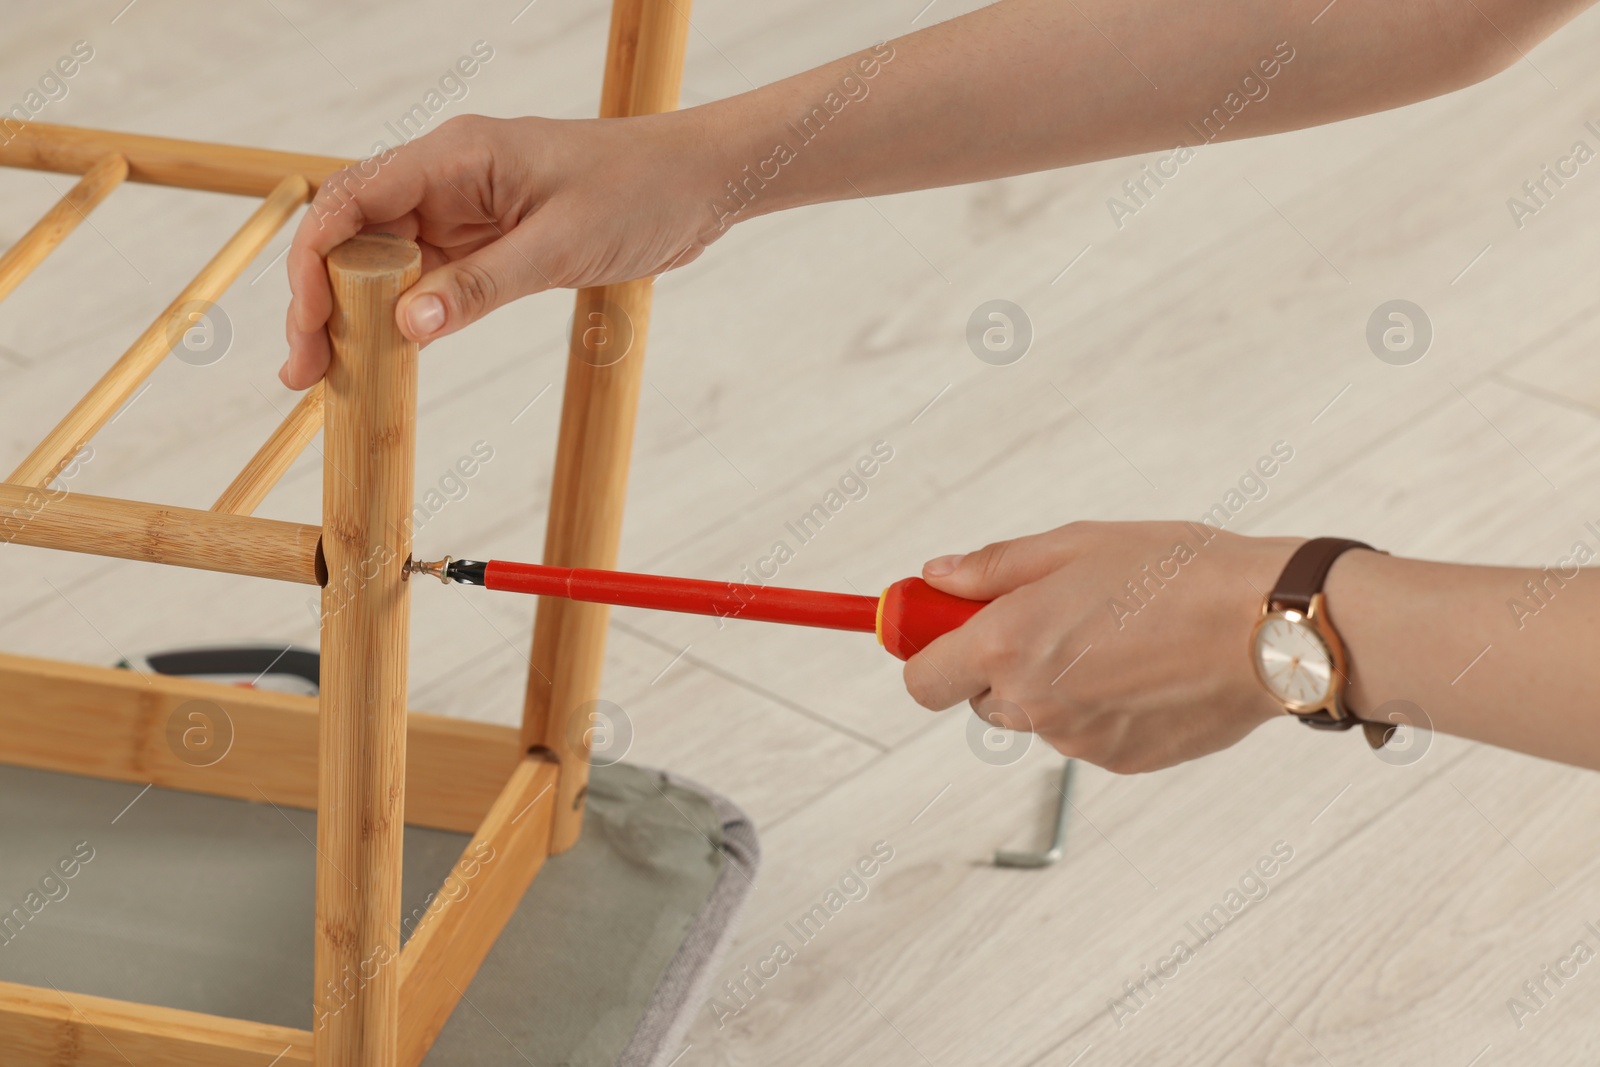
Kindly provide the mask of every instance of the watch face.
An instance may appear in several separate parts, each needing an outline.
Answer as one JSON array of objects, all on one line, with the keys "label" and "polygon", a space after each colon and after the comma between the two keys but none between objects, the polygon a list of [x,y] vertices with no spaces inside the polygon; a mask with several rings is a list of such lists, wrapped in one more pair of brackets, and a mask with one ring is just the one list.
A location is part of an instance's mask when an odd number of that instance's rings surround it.
[{"label": "watch face", "polygon": [[1258,674],[1270,693],[1284,704],[1307,709],[1320,708],[1332,694],[1334,669],[1332,656],[1326,644],[1310,623],[1296,611],[1270,614],[1258,627],[1253,651]]}]

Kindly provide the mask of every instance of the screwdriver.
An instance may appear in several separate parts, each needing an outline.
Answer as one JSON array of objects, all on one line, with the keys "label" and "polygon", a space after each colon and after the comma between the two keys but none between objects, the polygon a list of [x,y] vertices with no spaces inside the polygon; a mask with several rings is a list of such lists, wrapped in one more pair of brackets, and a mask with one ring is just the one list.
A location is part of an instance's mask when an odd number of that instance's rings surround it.
[{"label": "screwdriver", "polygon": [[906,661],[938,637],[961,626],[987,604],[938,591],[920,578],[905,578],[890,585],[879,597],[583,568],[571,568],[502,561],[457,560],[448,556],[436,562],[407,561],[404,574],[427,574],[445,583],[620,606],[638,607],[728,618],[875,633],[882,647],[898,658]]}]

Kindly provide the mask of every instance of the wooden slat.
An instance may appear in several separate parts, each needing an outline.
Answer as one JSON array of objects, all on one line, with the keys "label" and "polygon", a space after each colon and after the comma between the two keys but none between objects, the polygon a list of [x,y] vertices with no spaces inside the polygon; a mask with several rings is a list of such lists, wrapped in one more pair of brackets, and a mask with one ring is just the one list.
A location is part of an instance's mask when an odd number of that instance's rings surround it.
[{"label": "wooden slat", "polygon": [[[215,683],[0,653],[0,763],[307,809],[317,806],[317,759],[318,701],[314,698],[221,685]],[[517,729],[411,712],[408,718],[406,823],[472,834],[482,823],[522,756]],[[207,766],[223,738],[230,731],[232,740],[224,756]],[[191,728],[212,733],[184,736]]]},{"label": "wooden slat", "polygon": [[27,233],[0,256],[0,300],[4,300],[106,197],[124,181],[128,173],[128,161],[118,153],[100,158],[84,175]]},{"label": "wooden slat", "polygon": [[313,189],[352,161],[337,158],[30,122],[19,130],[5,129],[6,137],[0,139],[0,166],[83,174],[107,155],[120,154],[128,160],[130,181],[263,197],[291,176],[303,177]]},{"label": "wooden slat", "polygon": [[214,504],[211,511],[249,516],[256,509],[322,427],[324,400],[324,385],[320,381],[307,391]]},{"label": "wooden slat", "polygon": [[321,527],[94,496],[66,491],[0,484],[0,542],[64,550],[312,585],[320,585],[318,549]]},{"label": "wooden slat", "polygon": [[[653,286],[649,278],[578,292],[545,540],[544,563],[561,566],[611,568],[616,565]],[[578,721],[581,708],[598,697],[608,619],[606,606],[541,597],[537,610],[524,712],[523,743],[551,751],[564,766],[551,849],[558,853],[572,846],[580,834],[588,764],[588,724]],[[677,108],[689,14],[689,0],[619,0],[614,4],[601,106],[602,117],[643,115]],[[611,338],[625,325],[632,335],[631,346],[619,359],[593,348],[592,312],[625,320],[611,323]]]},{"label": "wooden slat", "polygon": [[556,764],[532,756],[523,759],[449,877],[423,916],[400,956],[400,1025],[399,1067],[416,1067],[425,1056],[548,855],[549,837],[559,770]]},{"label": "wooden slat", "polygon": [[174,342],[189,326],[194,309],[213,304],[308,198],[312,187],[297,173],[284,178],[245,223],[163,312],[34,450],[7,481],[17,485],[45,486],[134,392],[173,347]]},{"label": "wooden slat", "polygon": [[314,1061],[318,1067],[395,1067],[399,1022],[398,968],[386,964],[399,955],[410,589],[402,567],[410,557],[419,345],[401,335],[394,314],[400,295],[421,277],[421,252],[413,242],[389,235],[360,235],[332,250],[326,261],[334,305],[329,327],[332,357],[327,374],[323,490],[324,550],[330,582],[324,590],[314,983],[316,1010]]},{"label": "wooden slat", "polygon": [[0,981],[0,1062],[7,1067],[155,1067],[306,1067],[311,1063],[311,1032],[300,1030]]}]

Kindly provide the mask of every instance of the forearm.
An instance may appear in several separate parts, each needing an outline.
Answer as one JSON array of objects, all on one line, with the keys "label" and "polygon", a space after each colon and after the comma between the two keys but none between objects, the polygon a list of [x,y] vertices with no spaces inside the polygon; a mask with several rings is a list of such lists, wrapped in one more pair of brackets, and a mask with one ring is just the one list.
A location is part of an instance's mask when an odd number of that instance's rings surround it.
[{"label": "forearm", "polygon": [[1437,730],[1565,762],[1600,769],[1600,659],[1594,647],[1600,635],[1600,573],[1577,568],[1577,558],[1541,571],[1432,563],[1358,551],[1345,554],[1334,566],[1325,587],[1331,620],[1346,643],[1351,665],[1350,705],[1358,717],[1379,719],[1386,701],[1407,700],[1421,708]]},{"label": "forearm", "polygon": [[[1008,0],[751,92],[694,110],[718,156],[710,186],[736,221],[800,204],[970,182],[1108,158],[1300,128],[1390,108],[1453,90],[1501,69],[1592,0],[1483,0],[1448,6],[1422,0],[1340,0],[1312,24],[1322,0],[1222,0],[1208,4],[1155,0],[1128,5],[1105,0]],[[782,146],[791,158],[773,161]]]}]

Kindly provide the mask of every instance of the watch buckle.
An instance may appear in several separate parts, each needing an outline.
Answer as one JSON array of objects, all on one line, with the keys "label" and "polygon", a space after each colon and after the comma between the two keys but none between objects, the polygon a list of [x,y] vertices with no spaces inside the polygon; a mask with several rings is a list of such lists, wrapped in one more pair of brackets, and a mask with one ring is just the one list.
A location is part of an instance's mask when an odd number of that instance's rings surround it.
[{"label": "watch buckle", "polygon": [[1352,729],[1360,721],[1352,716],[1346,716],[1342,718],[1335,717],[1325,709],[1309,714],[1296,714],[1297,718],[1303,723],[1315,729],[1340,731]]}]

